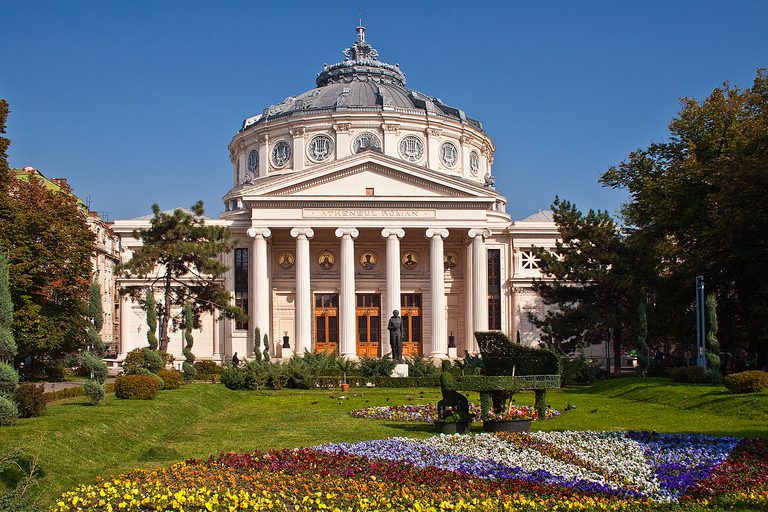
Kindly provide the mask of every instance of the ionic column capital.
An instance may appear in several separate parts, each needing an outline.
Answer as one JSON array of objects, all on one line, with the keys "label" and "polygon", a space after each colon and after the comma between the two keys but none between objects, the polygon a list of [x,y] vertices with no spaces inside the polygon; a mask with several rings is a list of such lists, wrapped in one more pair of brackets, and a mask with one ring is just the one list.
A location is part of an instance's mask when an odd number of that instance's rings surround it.
[{"label": "ionic column capital", "polygon": [[380,235],[384,238],[388,238],[393,235],[399,238],[403,238],[405,235],[405,231],[400,228],[383,228]]},{"label": "ionic column capital", "polygon": [[473,228],[468,231],[468,237],[473,239],[480,236],[484,238],[487,238],[491,236],[491,231],[487,228]]},{"label": "ionic column capital", "polygon": [[252,227],[247,230],[248,237],[255,238],[260,236],[266,239],[267,238],[271,237],[271,233],[270,229],[266,228],[260,228]]},{"label": "ionic column capital", "polygon": [[353,238],[357,238],[359,235],[359,231],[355,228],[338,228],[335,232],[335,237],[341,238],[347,235]]},{"label": "ionic column capital", "polygon": [[289,232],[293,238],[298,238],[303,237],[307,239],[311,239],[314,235],[314,232],[312,228],[294,228]]},{"label": "ionic column capital", "polygon": [[425,236],[430,239],[438,236],[442,238],[447,238],[449,234],[449,230],[442,228],[430,228],[425,231]]}]

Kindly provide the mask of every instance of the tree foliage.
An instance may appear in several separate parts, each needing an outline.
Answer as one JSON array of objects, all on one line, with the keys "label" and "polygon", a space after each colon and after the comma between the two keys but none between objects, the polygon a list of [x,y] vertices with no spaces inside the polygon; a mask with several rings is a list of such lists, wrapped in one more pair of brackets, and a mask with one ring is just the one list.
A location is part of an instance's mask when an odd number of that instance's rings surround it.
[{"label": "tree foliage", "polygon": [[101,303],[101,291],[98,283],[95,279],[90,286],[90,295],[88,308],[91,321],[87,333],[87,341],[88,349],[94,353],[97,357],[101,358],[105,357],[106,347],[99,333],[100,330],[103,325],[103,311]]},{"label": "tree foliage", "polygon": [[768,230],[768,203],[764,200],[768,182],[768,79],[764,69],[760,69],[751,88],[742,90],[726,82],[702,102],[687,97],[681,100],[681,110],[669,125],[670,135],[668,141],[652,143],[647,149],[638,149],[616,167],[611,168],[599,179],[604,185],[628,190],[630,200],[622,207],[621,214],[631,236],[643,239],[656,258],[657,283],[656,294],[661,329],[670,334],[676,342],[692,345],[695,336],[692,305],[697,274],[705,276],[707,287],[717,293],[721,322],[720,338],[730,350],[749,343],[761,366],[768,363],[768,253],[765,249]]},{"label": "tree foliage", "polygon": [[570,202],[556,198],[552,206],[554,218],[561,236],[554,254],[543,248],[536,249],[540,269],[545,278],[534,280],[533,286],[546,306],[551,306],[543,319],[531,315],[530,320],[534,325],[551,333],[553,349],[559,353],[571,353],[581,346],[612,340],[617,349],[620,345],[625,327],[637,325],[637,306],[642,290],[637,277],[641,272],[640,253],[623,238],[615,222],[607,212],[590,210],[585,216]]},{"label": "tree foliage", "polygon": [[[6,154],[9,140],[0,136],[0,249],[8,255],[10,293],[13,299],[13,333],[18,349],[17,360],[26,357],[53,356],[75,350],[84,343],[87,327],[89,286],[91,273],[90,257],[94,247],[94,236],[87,226],[85,214],[78,205],[77,200],[65,186],[63,191],[52,191],[41,180],[30,176],[28,180],[17,179],[8,168]],[[0,131],[4,132],[8,106],[4,100],[0,100]]]},{"label": "tree foliage", "polygon": [[[191,302],[194,328],[199,328],[201,314],[218,311],[220,315],[245,321],[249,318],[242,309],[230,304],[230,295],[219,279],[229,268],[218,259],[219,254],[229,252],[234,248],[236,241],[230,241],[230,233],[224,226],[205,225],[203,202],[199,201],[187,212],[178,208],[170,214],[161,211],[157,204],[151,206],[154,214],[149,228],[135,230],[133,236],[142,241],[142,247],[135,251],[131,259],[118,268],[125,277],[137,277],[149,280],[149,288],[159,286],[164,300],[157,307],[160,323],[160,350],[166,351],[170,340],[169,328],[177,329],[183,321],[182,308],[186,300]],[[147,286],[129,286],[121,289],[146,310],[145,294]]]},{"label": "tree foliage", "polygon": [[12,327],[13,321],[13,302],[10,294],[8,264],[8,257],[4,254],[0,252],[0,361],[11,363],[16,355],[17,347],[13,335]]}]

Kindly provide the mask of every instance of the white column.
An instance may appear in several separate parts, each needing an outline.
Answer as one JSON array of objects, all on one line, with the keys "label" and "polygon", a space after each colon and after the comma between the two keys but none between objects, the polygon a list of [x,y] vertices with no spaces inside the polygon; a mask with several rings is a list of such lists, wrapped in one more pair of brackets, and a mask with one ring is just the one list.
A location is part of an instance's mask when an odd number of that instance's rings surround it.
[{"label": "white column", "polygon": [[473,305],[472,318],[472,332],[488,330],[488,313],[487,272],[487,257],[484,239],[490,236],[490,231],[486,228],[479,229],[469,229],[468,236],[473,239],[472,244],[472,301]]},{"label": "white column", "polygon": [[310,285],[310,262],[309,241],[314,235],[314,231],[310,228],[295,228],[290,231],[292,237],[296,238],[296,285],[295,308],[295,352],[302,355],[305,349],[310,349],[312,345],[311,340],[312,314],[312,301]]},{"label": "white column", "polygon": [[267,240],[271,235],[271,231],[266,228],[249,228],[246,233],[253,238],[251,255],[253,274],[251,285],[253,300],[252,318],[254,319],[254,329],[258,326],[262,339],[258,340],[254,339],[254,351],[262,348],[261,344],[264,334],[271,333],[270,326],[269,287],[267,252]]},{"label": "white column", "polygon": [[340,333],[340,344],[339,351],[340,355],[350,358],[356,359],[357,355],[356,346],[356,327],[355,283],[354,272],[355,268],[354,241],[359,235],[359,231],[354,228],[340,228],[335,231],[335,235],[341,239],[340,248],[340,286],[339,309]]},{"label": "white column", "polygon": [[[405,231],[399,228],[384,228],[381,233],[382,237],[386,238],[386,304],[387,310],[383,316],[386,320],[391,316],[393,311],[401,309],[400,263],[400,238],[404,237]],[[382,356],[392,352],[388,342],[381,344],[381,352]]]},{"label": "white column", "polygon": [[430,274],[431,316],[432,346],[430,355],[438,359],[447,359],[447,328],[446,307],[443,254],[443,238],[447,237],[449,233],[447,229],[431,229],[426,230],[426,237],[430,239]]}]

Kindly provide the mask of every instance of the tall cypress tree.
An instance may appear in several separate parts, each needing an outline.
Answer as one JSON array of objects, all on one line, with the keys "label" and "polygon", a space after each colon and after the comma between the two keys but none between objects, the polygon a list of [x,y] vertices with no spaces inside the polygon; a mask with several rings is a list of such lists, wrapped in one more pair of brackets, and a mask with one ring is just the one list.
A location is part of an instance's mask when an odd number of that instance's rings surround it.
[{"label": "tall cypress tree", "polygon": [[183,316],[184,336],[186,344],[183,353],[186,359],[182,365],[185,381],[188,383],[192,382],[196,376],[197,372],[194,365],[195,357],[192,352],[193,342],[192,330],[193,326],[193,317],[191,302],[187,301],[184,303]]},{"label": "tall cypress tree", "polygon": [[13,319],[13,302],[10,294],[9,279],[8,258],[4,253],[0,253],[0,360],[11,364],[17,352],[17,347],[14,339],[12,327]]},{"label": "tall cypress tree", "polygon": [[95,279],[90,286],[90,295],[88,308],[91,321],[88,327],[87,337],[89,348],[93,354],[100,358],[105,357],[105,346],[99,332],[103,326],[103,311],[101,303],[101,291],[98,283]]},{"label": "tall cypress tree", "polygon": [[157,328],[157,314],[154,296],[154,290],[150,287],[146,293],[145,307],[146,309],[146,319],[148,327],[147,338],[150,350],[157,350],[158,346],[158,340],[155,333]]}]

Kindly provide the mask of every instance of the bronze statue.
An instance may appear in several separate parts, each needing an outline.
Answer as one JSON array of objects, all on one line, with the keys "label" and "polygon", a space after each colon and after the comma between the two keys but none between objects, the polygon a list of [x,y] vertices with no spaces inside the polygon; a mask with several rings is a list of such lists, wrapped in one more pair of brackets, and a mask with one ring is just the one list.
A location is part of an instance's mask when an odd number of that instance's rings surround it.
[{"label": "bronze statue", "polygon": [[390,342],[393,360],[397,361],[398,363],[402,363],[402,319],[400,318],[398,310],[393,310],[393,316],[389,319],[388,328],[390,332]]}]

